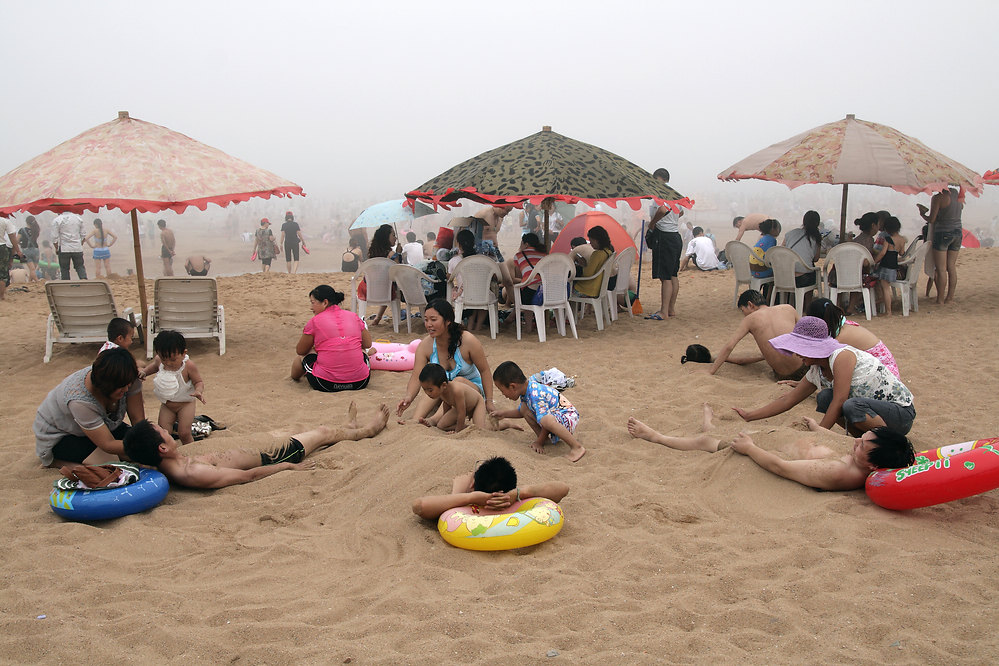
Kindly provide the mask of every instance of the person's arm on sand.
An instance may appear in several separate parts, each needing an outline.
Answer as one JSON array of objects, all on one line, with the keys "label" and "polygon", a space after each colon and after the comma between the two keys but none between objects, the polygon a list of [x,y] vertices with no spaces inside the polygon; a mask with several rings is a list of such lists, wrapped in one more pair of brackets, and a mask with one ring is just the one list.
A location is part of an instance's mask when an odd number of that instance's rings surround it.
[{"label": "person's arm on sand", "polygon": [[816,390],[815,385],[808,381],[801,381],[792,391],[761,407],[751,410],[747,410],[737,407],[732,408],[746,421],[752,421],[767,418],[787,411],[804,400]]},{"label": "person's arm on sand", "polygon": [[218,467],[192,461],[183,465],[161,465],[161,469],[171,481],[190,488],[215,489],[252,482],[278,473],[282,471],[293,470],[303,471],[315,468],[315,461],[306,460],[300,463],[279,463],[271,465],[260,466],[245,470],[226,467]]},{"label": "person's arm on sand", "polygon": [[747,456],[760,466],[774,474],[812,488],[836,491],[858,489],[856,474],[841,460],[827,459],[785,460],[776,455],[757,446],[746,432],[740,432],[730,446],[737,452]]},{"label": "person's arm on sand", "polygon": [[842,415],[842,406],[849,397],[852,377],[856,364],[856,355],[845,350],[838,354],[833,365],[833,395],[830,403],[819,425],[823,428],[829,429],[839,421]]},{"label": "person's arm on sand", "polygon": [[428,336],[419,345],[415,354],[414,362],[414,366],[409,379],[404,397],[397,405],[397,416],[401,417],[416,398],[420,390],[420,385],[419,376],[429,359],[429,351],[432,345],[432,339]]},{"label": "person's arm on sand", "polygon": [[714,375],[728,359],[737,344],[750,332],[749,327],[748,317],[744,317],[737,331],[721,350],[716,357],[714,362],[708,371],[708,374]]}]

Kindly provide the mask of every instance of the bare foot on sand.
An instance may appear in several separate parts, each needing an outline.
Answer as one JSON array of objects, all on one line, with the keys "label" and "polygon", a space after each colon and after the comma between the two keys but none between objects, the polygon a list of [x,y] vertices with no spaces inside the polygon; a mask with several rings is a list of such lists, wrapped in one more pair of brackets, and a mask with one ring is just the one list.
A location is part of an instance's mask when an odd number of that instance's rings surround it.
[{"label": "bare foot on sand", "polygon": [[634,417],[629,417],[627,424],[627,428],[632,437],[654,442],[653,437],[660,434]]},{"label": "bare foot on sand", "polygon": [[493,429],[498,431],[502,430],[511,429],[521,431],[525,429],[515,421],[508,419],[495,419],[494,417],[490,417],[490,423],[493,427]]},{"label": "bare foot on sand", "polygon": [[571,448],[569,453],[565,457],[571,462],[577,462],[586,454],[586,449],[581,445],[575,448]]},{"label": "bare foot on sand", "polygon": [[376,413],[367,424],[362,428],[357,429],[358,436],[356,439],[371,437],[385,429],[389,418],[390,413],[386,404],[382,403],[378,408]]},{"label": "bare foot on sand", "polygon": [[540,454],[544,454],[544,450],[543,445],[535,441],[532,441],[531,446],[532,450]]},{"label": "bare foot on sand", "polygon": [[706,433],[711,431],[713,427],[713,411],[707,402],[703,403],[702,432]]},{"label": "bare foot on sand", "polygon": [[356,419],[357,411],[356,403],[352,400],[349,405],[347,413],[348,414],[348,418],[347,427],[356,427],[357,425]]},{"label": "bare foot on sand", "polygon": [[809,430],[814,432],[819,431],[825,430],[816,420],[810,417],[805,417],[804,422],[807,426]]}]

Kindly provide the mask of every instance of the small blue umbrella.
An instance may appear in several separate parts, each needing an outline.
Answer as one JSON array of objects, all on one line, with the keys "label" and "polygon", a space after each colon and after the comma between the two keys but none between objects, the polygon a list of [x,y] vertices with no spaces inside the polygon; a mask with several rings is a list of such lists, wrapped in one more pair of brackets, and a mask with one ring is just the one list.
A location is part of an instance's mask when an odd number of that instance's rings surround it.
[{"label": "small blue umbrella", "polygon": [[365,209],[350,226],[350,230],[365,228],[377,228],[384,224],[389,224],[393,225],[398,222],[407,222],[412,223],[415,218],[438,212],[431,207],[421,202],[416,203],[414,215],[414,209],[404,205],[406,199],[397,199],[375,204]]}]

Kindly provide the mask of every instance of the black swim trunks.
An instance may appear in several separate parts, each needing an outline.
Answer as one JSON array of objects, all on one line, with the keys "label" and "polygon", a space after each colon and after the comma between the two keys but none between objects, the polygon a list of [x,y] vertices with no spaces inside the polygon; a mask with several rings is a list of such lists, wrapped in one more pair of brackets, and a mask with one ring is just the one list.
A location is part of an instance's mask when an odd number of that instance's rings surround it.
[{"label": "black swim trunks", "polygon": [[299,463],[304,459],[305,455],[304,446],[296,438],[290,438],[289,442],[274,452],[269,453],[265,452],[260,452],[261,464],[263,466],[284,462]]}]

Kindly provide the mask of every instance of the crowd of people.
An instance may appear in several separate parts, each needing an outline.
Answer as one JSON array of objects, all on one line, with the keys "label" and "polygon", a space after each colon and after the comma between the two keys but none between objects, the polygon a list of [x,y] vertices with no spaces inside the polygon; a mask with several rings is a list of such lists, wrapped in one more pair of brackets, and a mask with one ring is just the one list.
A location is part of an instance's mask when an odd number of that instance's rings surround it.
[{"label": "crowd of people", "polygon": [[[752,408],[733,406],[734,413],[747,422],[769,418],[791,410],[814,394],[819,419],[805,419],[811,431],[841,430],[853,440],[852,453],[841,457],[807,437],[779,456],[760,447],[744,432],[727,439],[712,434],[713,416],[706,406],[701,434],[688,437],[665,436],[632,417],[625,426],[632,436],[681,450],[715,451],[729,447],[773,473],[812,487],[843,490],[861,487],[867,474],[875,468],[908,466],[914,458],[907,436],[916,416],[915,401],[890,350],[878,336],[849,318],[854,306],[815,297],[801,315],[790,305],[767,306],[764,294],[749,288],[737,298],[743,321],[716,356],[704,349],[705,372],[715,375],[729,364],[768,363],[776,379],[792,388],[773,401]],[[178,484],[208,488],[247,482],[284,470],[309,469],[306,456],[334,442],[373,436],[387,425],[389,409],[381,404],[369,423],[359,428],[353,403],[345,427],[317,427],[261,452],[234,451],[206,456],[185,456],[180,447],[191,442],[196,401],[205,402],[205,382],[180,333],[162,330],[153,342],[155,359],[141,367],[128,351],[133,332],[129,321],[115,318],[108,326],[108,342],[91,365],[75,372],[53,389],[39,407],[35,421],[36,453],[45,466],[92,464],[126,458],[159,468]],[[512,359],[491,367],[475,329],[481,322],[472,315],[469,328],[456,319],[453,303],[434,294],[422,314],[426,334],[416,349],[408,382],[395,410],[400,424],[408,411],[419,425],[454,433],[473,425],[488,430],[531,430],[530,448],[539,453],[564,443],[569,461],[581,460],[587,451],[577,433],[581,415],[563,391],[567,387],[541,373],[526,372]],[[540,284],[528,277],[547,251],[536,232],[524,233],[517,251],[507,260],[498,249],[497,234],[509,209],[489,207],[453,235],[446,228],[422,242],[410,231],[402,244],[389,224],[376,229],[367,248],[352,240],[342,265],[356,268],[365,257],[381,257],[450,275],[461,260],[479,253],[497,262],[499,301],[535,302]],[[341,307],[346,294],[321,284],[308,293],[312,314],[298,342],[289,377],[322,392],[362,391],[370,384],[373,349],[370,328],[384,316],[384,308],[367,321]],[[501,509],[525,495],[561,499],[569,489],[560,483],[518,487],[512,465],[501,458],[455,480],[452,495],[421,498],[412,505],[416,514],[429,519],[460,502]],[[653,276],[662,282],[659,320],[674,316],[679,273],[690,261],[702,270],[711,270],[713,253],[701,228],[695,228],[681,263],[680,211],[658,207],[647,238],[653,253]],[[960,204],[957,191],[944,191],[919,210],[928,223],[921,237],[932,243],[933,275],[941,304],[953,299],[960,232]],[[866,214],[855,222],[860,232],[854,241],[870,248],[873,264],[867,268],[872,279],[890,286],[881,294],[890,313],[890,287],[912,245],[900,234],[898,219],[884,212]],[[74,266],[85,280],[81,246],[88,244],[104,259],[117,238],[97,221],[86,236],[77,215],[61,215],[52,222],[62,272]],[[597,275],[616,251],[605,228],[593,225],[570,253],[579,270],[571,291],[590,298],[602,284]],[[267,269],[283,245],[289,272],[295,272],[302,233],[290,212],[276,242],[265,217],[253,240],[255,253]],[[819,260],[823,244],[818,213],[810,210],[782,242],[808,267]],[[766,276],[765,251],[777,245],[782,227],[769,217],[756,223],[760,235],[750,259],[754,275]],[[30,223],[12,250],[38,262],[37,231]],[[161,406],[155,422],[146,419],[141,391],[148,377]],[[160,221],[164,271],[173,257],[174,237]],[[733,356],[737,343],[751,333],[760,354]],[[518,405],[512,409],[497,409],[494,390]],[[189,258],[187,269],[206,270],[210,259]],[[814,278],[813,271],[801,270],[801,287]],[[461,299],[462,284],[453,284],[452,299]],[[668,183],[669,175],[663,169],[654,175]]]}]

